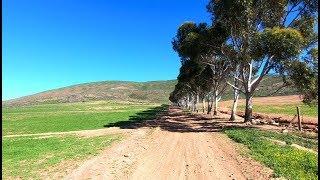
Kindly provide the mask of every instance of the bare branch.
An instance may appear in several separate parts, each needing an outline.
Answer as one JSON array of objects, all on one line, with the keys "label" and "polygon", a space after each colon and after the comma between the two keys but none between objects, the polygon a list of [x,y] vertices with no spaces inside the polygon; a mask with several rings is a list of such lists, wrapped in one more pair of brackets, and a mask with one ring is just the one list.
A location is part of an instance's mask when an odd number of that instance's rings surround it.
[{"label": "bare branch", "polygon": [[239,81],[243,83],[243,80],[242,80],[235,75],[234,78]]},{"label": "bare branch", "polygon": [[265,63],[261,72],[259,76],[250,83],[250,86],[255,86],[257,82],[258,83],[259,83],[263,77],[267,74],[269,70],[268,69],[272,68],[269,66],[269,62],[273,59],[274,56],[272,56],[268,58]]},{"label": "bare branch", "polygon": [[246,93],[244,91],[237,87],[233,85],[227,81],[226,83],[231,86],[235,89],[243,93]]},{"label": "bare branch", "polygon": [[214,64],[203,61],[200,61],[200,62],[211,66],[216,66]]}]

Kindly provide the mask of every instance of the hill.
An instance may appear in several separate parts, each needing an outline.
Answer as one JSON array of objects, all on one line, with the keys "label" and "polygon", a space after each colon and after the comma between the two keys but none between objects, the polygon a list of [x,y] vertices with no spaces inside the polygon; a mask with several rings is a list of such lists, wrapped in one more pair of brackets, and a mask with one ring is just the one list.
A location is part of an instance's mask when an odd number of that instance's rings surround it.
[{"label": "hill", "polygon": [[168,97],[170,92],[173,91],[176,81],[174,80],[170,80],[166,81],[161,81],[139,82],[117,81],[105,81],[89,83],[80,84],[57,89],[47,91],[28,96],[1,102],[5,106],[14,106],[29,105],[47,103],[55,103],[76,102],[80,102],[102,100],[120,101],[141,102],[169,103]]},{"label": "hill", "polygon": [[[283,84],[282,78],[278,76],[273,76],[269,75],[265,77],[264,77],[262,81],[260,83],[254,94],[255,97],[277,96],[293,95],[297,95],[298,94],[297,90],[293,87],[285,87],[280,89],[281,90],[277,91],[277,88],[278,90]],[[233,99],[233,89],[229,86],[228,86],[222,98],[222,100],[228,100]],[[245,96],[244,95],[240,93],[240,98],[245,98]],[[276,92],[275,94],[274,92],[276,91],[278,92]]]},{"label": "hill", "polygon": [[[106,81],[87,83],[75,85],[43,92],[32,95],[1,102],[3,106],[16,106],[31,105],[47,103],[81,102],[101,100],[121,101],[138,102],[165,103],[169,103],[168,99],[170,92],[172,92],[177,81],[175,80],[169,80],[165,81],[136,82],[122,81]],[[277,77],[268,76],[263,80],[255,96],[266,96],[269,94],[282,84],[281,79]],[[296,94],[296,91],[292,88],[285,88],[273,95],[285,95]],[[232,89],[228,87],[222,100],[232,99]]]}]

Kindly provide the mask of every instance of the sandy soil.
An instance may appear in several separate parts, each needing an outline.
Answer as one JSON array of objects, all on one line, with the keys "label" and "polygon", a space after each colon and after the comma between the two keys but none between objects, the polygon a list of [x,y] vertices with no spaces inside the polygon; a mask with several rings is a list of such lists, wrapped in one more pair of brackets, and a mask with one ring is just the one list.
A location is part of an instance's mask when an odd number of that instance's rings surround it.
[{"label": "sandy soil", "polygon": [[[170,107],[168,114],[163,116],[159,119],[145,122],[144,124],[138,124],[122,128],[127,129],[134,129],[129,137],[123,141],[112,146],[99,155],[86,161],[80,166],[67,174],[64,179],[269,179],[272,173],[272,171],[249,158],[241,156],[238,151],[246,149],[243,146],[237,145],[220,132],[222,127],[231,125],[226,119],[208,118],[197,115],[184,115],[179,108]],[[242,125],[243,123],[239,120],[231,124],[233,125]]]},{"label": "sandy soil", "polygon": [[[288,96],[282,96],[264,97],[253,97],[253,103],[257,105],[266,105],[264,104],[272,105],[289,104],[295,104],[301,102],[302,102],[302,100],[299,95],[290,95]],[[227,101],[223,101],[220,103],[222,107],[232,106],[233,100],[229,100]],[[245,99],[239,99],[238,104],[239,105],[245,105]]]}]

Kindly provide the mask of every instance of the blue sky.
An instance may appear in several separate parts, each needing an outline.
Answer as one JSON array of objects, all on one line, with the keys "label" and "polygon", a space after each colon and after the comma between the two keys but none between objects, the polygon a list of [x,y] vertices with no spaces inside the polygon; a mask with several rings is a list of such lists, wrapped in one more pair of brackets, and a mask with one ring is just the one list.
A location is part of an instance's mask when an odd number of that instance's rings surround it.
[{"label": "blue sky", "polygon": [[3,9],[2,54],[3,95],[1,99],[6,100],[47,90],[80,83],[107,80],[146,81],[176,79],[180,65],[179,58],[176,53],[172,50],[171,41],[180,25],[186,21],[203,22],[210,22],[210,15],[206,11],[207,0],[174,1],[170,0],[122,0],[51,0],[47,1],[39,0],[2,0]]}]

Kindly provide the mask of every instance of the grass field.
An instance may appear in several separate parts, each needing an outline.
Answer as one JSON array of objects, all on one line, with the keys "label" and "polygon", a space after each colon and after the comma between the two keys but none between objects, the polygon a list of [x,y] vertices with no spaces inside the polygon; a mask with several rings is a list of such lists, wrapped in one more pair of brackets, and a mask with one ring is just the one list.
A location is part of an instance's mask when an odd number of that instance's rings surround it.
[{"label": "grass field", "polygon": [[23,107],[9,108],[3,108],[2,119],[2,127],[3,137],[2,142],[3,162],[2,167],[3,173],[2,178],[7,179],[26,178],[37,179],[41,173],[49,172],[60,164],[68,161],[72,164],[80,160],[96,154],[102,149],[108,146],[114,141],[122,139],[120,135],[106,135],[95,137],[82,137],[74,135],[63,135],[47,136],[43,135],[22,137],[6,137],[6,135],[15,135],[54,132],[65,132],[79,130],[99,129],[107,127],[121,125],[148,119],[153,119],[158,112],[166,108],[168,106],[159,106],[159,104],[149,104],[103,101],[98,101],[94,102],[75,103],[53,104],[47,104]]},{"label": "grass field", "polygon": [[[290,146],[289,145],[293,143],[310,148],[316,150],[318,145],[317,139],[311,138],[302,137],[297,135],[289,134],[282,134],[274,132],[257,130],[255,129],[229,129],[224,132],[232,139],[239,143],[245,144],[250,150],[250,155],[255,159],[263,163],[269,167],[274,170],[276,176],[284,177],[290,179],[294,179],[298,180],[303,179],[318,179],[318,154],[313,153],[297,149]],[[275,144],[264,138],[269,138],[283,141],[287,142],[287,145],[283,146]]]},{"label": "grass field", "polygon": [[[298,95],[292,95],[288,96],[284,96],[264,97],[254,97],[253,100],[253,112],[269,114],[276,114],[283,115],[292,116],[292,117],[297,114],[296,109],[297,105],[298,107],[299,105],[301,114],[305,117],[316,118],[318,117],[318,106],[316,105],[310,106],[302,103],[302,98]],[[239,112],[244,111],[245,107],[245,99],[239,99],[238,103],[238,107],[237,109]],[[231,109],[233,103],[232,99],[227,101],[223,101],[220,103],[222,108],[223,107]]]},{"label": "grass field", "polygon": [[114,135],[104,136],[87,138],[74,136],[63,136],[43,138],[35,137],[2,138],[2,178],[6,179],[11,178],[34,179],[38,179],[41,173],[52,170],[63,161],[71,161],[73,164],[82,159],[99,153],[99,151],[108,146],[114,141],[118,140],[122,137]]},{"label": "grass field", "polygon": [[54,104],[48,104],[25,107],[9,108],[3,109],[2,118],[2,129],[3,135],[25,134],[51,132],[58,132],[80,130],[94,129],[103,128],[108,125],[120,121],[129,121],[133,119],[137,113],[143,111],[159,106],[158,104],[117,103],[102,101],[96,102],[76,103]]},{"label": "grass field", "polygon": [[[300,112],[301,112],[303,116],[312,117],[318,117],[318,106],[310,106],[300,103],[296,103],[298,104],[288,104],[270,105],[260,105],[262,104],[254,105],[253,107],[253,111],[256,112],[264,113],[269,114],[267,113],[278,114],[290,115],[293,116],[297,114],[297,112],[296,107],[299,106],[300,108]],[[243,105],[239,106],[239,111],[244,111],[245,107],[246,106]]]}]

